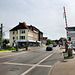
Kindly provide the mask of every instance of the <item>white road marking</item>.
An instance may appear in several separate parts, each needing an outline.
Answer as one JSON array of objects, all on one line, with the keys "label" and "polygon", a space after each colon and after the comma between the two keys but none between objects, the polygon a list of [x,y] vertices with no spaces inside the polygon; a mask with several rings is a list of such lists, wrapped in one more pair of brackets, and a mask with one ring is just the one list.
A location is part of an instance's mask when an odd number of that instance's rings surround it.
[{"label": "white road marking", "polygon": [[20,75],[25,75],[29,72],[36,67],[41,63],[47,59],[54,54],[57,50],[51,54],[43,59],[43,60],[40,61],[36,64],[23,73]]},{"label": "white road marking", "polygon": [[25,64],[19,63],[15,63],[3,62],[5,63],[0,63],[1,64],[5,64],[16,65],[28,66],[35,66],[36,65],[38,67],[53,67],[50,65],[42,65],[30,64]]},{"label": "white road marking", "polygon": [[29,66],[34,66],[34,64],[27,64],[17,63],[13,63],[5,62],[2,64],[7,64],[14,65],[18,65]]},{"label": "white road marking", "polygon": [[50,65],[37,65],[37,67],[53,67]]},{"label": "white road marking", "polygon": [[1,58],[10,57],[11,56],[15,56],[20,54],[29,53],[27,52],[22,52],[18,53],[14,53],[9,55],[3,56],[0,57]]}]

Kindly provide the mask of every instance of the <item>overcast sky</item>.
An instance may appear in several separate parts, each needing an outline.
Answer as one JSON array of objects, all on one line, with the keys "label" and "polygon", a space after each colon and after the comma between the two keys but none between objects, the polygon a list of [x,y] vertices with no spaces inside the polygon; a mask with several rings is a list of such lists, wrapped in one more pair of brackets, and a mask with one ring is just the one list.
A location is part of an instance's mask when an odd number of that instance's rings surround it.
[{"label": "overcast sky", "polygon": [[26,22],[27,25],[32,25],[36,27],[42,31],[44,35],[44,36],[48,37],[48,38],[53,40],[55,39],[59,39],[61,37],[66,37],[66,32],[65,28],[66,24],[65,26],[65,21],[63,17],[63,6],[65,6],[66,10],[68,25],[69,26],[75,26],[75,0],[0,0],[0,23],[3,23],[3,28],[4,26],[3,31],[5,32],[5,36],[3,37],[8,38],[9,38],[9,30],[19,24],[19,22]]}]

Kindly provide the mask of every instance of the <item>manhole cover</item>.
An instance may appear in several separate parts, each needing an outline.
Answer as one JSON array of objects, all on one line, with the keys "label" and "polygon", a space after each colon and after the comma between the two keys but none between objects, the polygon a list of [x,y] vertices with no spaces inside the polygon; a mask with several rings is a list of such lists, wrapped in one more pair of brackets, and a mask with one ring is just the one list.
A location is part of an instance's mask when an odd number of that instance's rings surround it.
[{"label": "manhole cover", "polygon": [[19,70],[19,68],[12,68],[8,71],[15,71]]}]

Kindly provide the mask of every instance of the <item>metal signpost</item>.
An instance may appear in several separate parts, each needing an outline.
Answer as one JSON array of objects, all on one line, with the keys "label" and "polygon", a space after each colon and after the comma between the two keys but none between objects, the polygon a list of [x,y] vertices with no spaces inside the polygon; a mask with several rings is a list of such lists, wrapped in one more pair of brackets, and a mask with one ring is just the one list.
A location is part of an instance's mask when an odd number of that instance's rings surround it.
[{"label": "metal signpost", "polygon": [[0,29],[0,50],[2,47],[2,28],[3,24],[1,24]]}]

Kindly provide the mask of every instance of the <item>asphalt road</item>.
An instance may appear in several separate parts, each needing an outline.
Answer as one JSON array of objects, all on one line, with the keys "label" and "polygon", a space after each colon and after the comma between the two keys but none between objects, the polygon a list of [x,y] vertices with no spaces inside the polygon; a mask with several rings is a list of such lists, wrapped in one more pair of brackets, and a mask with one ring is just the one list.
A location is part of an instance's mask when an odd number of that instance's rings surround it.
[{"label": "asphalt road", "polygon": [[58,47],[53,48],[53,51],[46,51],[45,48],[46,47],[42,48],[30,51],[26,51],[22,52],[14,53],[13,54],[0,57],[0,75],[49,75],[50,71],[50,70],[54,64],[62,59],[62,56],[60,52],[60,48]]}]

